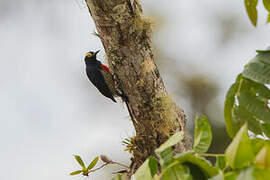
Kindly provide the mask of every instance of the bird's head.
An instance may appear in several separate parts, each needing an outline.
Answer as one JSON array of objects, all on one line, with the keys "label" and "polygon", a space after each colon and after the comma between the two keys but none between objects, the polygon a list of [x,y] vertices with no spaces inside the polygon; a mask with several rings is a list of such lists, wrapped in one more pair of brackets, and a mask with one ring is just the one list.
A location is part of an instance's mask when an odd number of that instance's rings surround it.
[{"label": "bird's head", "polygon": [[89,51],[85,56],[85,62],[92,63],[90,62],[95,62],[97,60],[96,57],[97,53],[101,50],[99,50],[95,52],[91,51]]}]

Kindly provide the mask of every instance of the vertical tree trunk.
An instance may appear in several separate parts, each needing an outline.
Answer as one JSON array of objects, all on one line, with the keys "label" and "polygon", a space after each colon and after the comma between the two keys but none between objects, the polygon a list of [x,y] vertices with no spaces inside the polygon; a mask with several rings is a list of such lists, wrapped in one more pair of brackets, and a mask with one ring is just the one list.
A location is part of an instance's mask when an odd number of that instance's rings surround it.
[{"label": "vertical tree trunk", "polygon": [[[154,155],[154,150],[158,147],[172,135],[177,131],[185,129],[186,119],[184,113],[171,99],[167,93],[154,60],[151,44],[150,36],[151,32],[151,25],[150,21],[143,17],[141,7],[137,0],[86,0],[89,11],[95,23],[98,33],[106,52],[110,66],[117,79],[120,88],[128,97],[129,101],[127,104],[132,121],[136,131],[136,136],[134,139],[134,144],[136,149],[133,153],[134,157],[133,162],[135,170],[149,155]],[[187,149],[184,141],[180,146],[180,151]]]}]

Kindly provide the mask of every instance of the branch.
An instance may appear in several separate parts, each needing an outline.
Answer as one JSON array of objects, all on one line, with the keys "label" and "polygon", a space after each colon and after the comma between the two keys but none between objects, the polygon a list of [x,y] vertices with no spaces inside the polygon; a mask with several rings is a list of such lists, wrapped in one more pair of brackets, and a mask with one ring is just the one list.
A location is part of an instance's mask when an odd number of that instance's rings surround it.
[{"label": "branch", "polygon": [[[129,99],[127,104],[136,132],[134,139],[134,144],[135,148],[138,153],[133,152],[134,157],[131,167],[136,168],[150,155],[154,155],[154,150],[167,140],[169,136],[180,130],[185,130],[186,119],[184,113],[172,100],[168,95],[165,88],[161,77],[154,61],[151,42],[151,21],[143,16],[140,3],[136,0],[86,0],[89,11],[95,23],[99,35],[107,55],[110,67],[115,75],[120,88]],[[182,142],[179,147],[179,151],[185,151],[187,148],[187,142]]]}]

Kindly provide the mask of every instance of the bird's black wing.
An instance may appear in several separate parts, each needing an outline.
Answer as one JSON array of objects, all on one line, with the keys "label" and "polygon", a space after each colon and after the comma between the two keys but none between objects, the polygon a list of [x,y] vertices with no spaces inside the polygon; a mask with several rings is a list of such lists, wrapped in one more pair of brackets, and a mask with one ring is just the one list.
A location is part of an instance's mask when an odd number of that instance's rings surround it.
[{"label": "bird's black wing", "polygon": [[87,75],[89,79],[95,86],[100,92],[101,93],[105,96],[111,99],[115,102],[116,102],[116,101],[113,96],[109,88],[106,83],[102,74],[99,69],[88,67],[87,66],[86,71]]}]

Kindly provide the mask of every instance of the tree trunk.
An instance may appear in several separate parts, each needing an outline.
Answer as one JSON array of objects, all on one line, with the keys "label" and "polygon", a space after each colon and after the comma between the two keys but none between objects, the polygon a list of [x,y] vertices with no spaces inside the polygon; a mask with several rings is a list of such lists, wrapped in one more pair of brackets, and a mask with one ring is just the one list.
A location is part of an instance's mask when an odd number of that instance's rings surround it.
[{"label": "tree trunk", "polygon": [[[137,0],[86,0],[89,11],[95,23],[98,33],[98,35],[102,42],[107,55],[110,68],[115,75],[119,87],[129,99],[127,106],[134,126],[136,131],[136,135],[133,139],[134,150],[133,153],[133,169],[135,169],[150,155],[154,155],[154,150],[158,147],[177,131],[181,130],[185,130],[186,119],[184,113],[171,99],[167,93],[154,60],[153,53],[151,47],[151,22],[142,16],[142,12],[140,4]],[[180,151],[186,151],[186,145],[183,141],[180,146]]]}]

